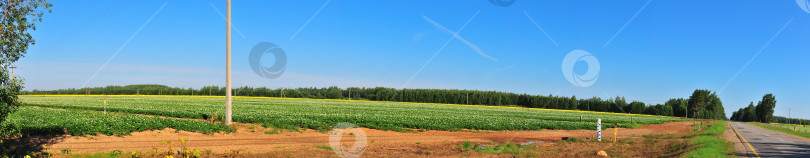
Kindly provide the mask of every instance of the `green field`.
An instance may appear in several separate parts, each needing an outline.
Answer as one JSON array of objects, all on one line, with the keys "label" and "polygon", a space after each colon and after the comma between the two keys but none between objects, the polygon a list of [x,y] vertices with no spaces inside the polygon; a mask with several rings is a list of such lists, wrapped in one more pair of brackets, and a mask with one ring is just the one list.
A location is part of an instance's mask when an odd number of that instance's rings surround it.
[{"label": "green field", "polygon": [[8,117],[8,121],[2,124],[9,125],[22,134],[31,135],[63,134],[80,135],[89,135],[99,134],[110,135],[126,135],[134,131],[155,130],[163,129],[168,127],[180,130],[211,134],[220,131],[229,132],[234,132],[235,128],[226,126],[222,124],[209,123],[204,121],[199,121],[184,119],[163,118],[129,114],[105,114],[98,112],[90,112],[75,110],[68,110],[48,108],[30,107],[22,107],[17,111]]},{"label": "green field", "polygon": [[[636,127],[646,124],[656,124],[681,120],[676,118],[606,113],[517,108],[405,103],[332,100],[297,99],[247,98],[234,98],[233,120],[237,122],[262,124],[269,127],[284,128],[295,127],[325,130],[340,122],[350,122],[366,128],[401,131],[411,129],[452,130],[470,129],[489,130],[528,130],[551,129],[595,129],[596,118],[602,118],[603,128],[613,127],[613,123],[619,123],[621,127]],[[129,114],[142,114],[168,117],[202,119],[213,113],[221,118],[224,114],[224,97],[177,97],[155,96],[108,96],[106,111]],[[64,109],[84,111],[104,111],[103,96],[21,96],[24,106],[21,111],[12,115],[11,119],[17,122],[24,122],[34,118],[20,116],[31,112],[34,107],[41,109]],[[116,120],[96,120],[92,121],[68,119],[54,124],[109,124],[109,126],[121,126],[110,122]],[[40,113],[57,120],[65,115],[49,112]],[[34,126],[33,124],[22,124],[21,127]],[[578,118],[583,115],[583,122]]]},{"label": "green field", "polygon": [[796,131],[809,132],[810,132],[810,127],[801,125],[795,125],[795,126],[792,124],[771,124],[771,126],[783,128]]}]

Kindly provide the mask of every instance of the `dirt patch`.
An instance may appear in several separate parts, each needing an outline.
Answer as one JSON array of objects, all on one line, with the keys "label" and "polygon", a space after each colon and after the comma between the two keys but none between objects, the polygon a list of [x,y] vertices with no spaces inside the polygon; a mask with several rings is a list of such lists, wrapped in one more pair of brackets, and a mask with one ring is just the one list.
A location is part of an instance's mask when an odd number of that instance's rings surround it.
[{"label": "dirt patch", "polygon": [[719,136],[722,138],[728,141],[734,145],[735,153],[735,155],[741,158],[744,158],[753,157],[753,155],[748,155],[750,151],[750,150],[746,144],[737,136],[732,126],[728,122],[728,128],[723,135]]},{"label": "dirt patch", "polygon": [[[644,126],[632,129],[618,128],[618,144],[610,143],[614,136],[613,128],[603,129],[603,142],[595,142],[596,130],[550,130],[528,131],[488,131],[458,132],[429,130],[420,132],[408,133],[361,128],[367,136],[367,145],[362,156],[383,157],[398,157],[417,156],[424,157],[493,156],[477,152],[465,151],[456,148],[465,141],[483,145],[494,145],[508,143],[542,142],[543,143],[530,144],[538,148],[532,151],[540,154],[544,157],[593,157],[600,150],[605,150],[610,156],[641,157],[658,156],[665,152],[672,141],[642,137],[646,135],[669,135],[690,132],[692,122],[672,122],[661,124]],[[239,153],[248,155],[310,157],[339,157],[333,150],[326,148],[329,144],[329,134],[313,130],[295,131],[283,131],[278,134],[266,134],[265,131],[275,131],[253,124],[236,124],[237,132],[225,134],[221,133],[211,135],[168,129],[153,131],[136,132],[129,136],[62,136],[56,143],[49,143],[47,152],[56,153],[63,149],[70,149],[71,153],[87,153],[108,152],[116,150],[128,152],[134,151],[147,152],[157,150],[180,149],[180,138],[187,139],[186,147],[214,153],[225,154]],[[350,147],[354,145],[355,137],[351,133],[341,137],[340,145]],[[578,142],[562,142],[561,137],[578,138]]]}]

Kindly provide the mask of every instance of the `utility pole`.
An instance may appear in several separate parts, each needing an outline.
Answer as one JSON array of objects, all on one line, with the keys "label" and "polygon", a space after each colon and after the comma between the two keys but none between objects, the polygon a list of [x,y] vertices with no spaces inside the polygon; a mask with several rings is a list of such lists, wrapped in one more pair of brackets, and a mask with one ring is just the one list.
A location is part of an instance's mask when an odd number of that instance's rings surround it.
[{"label": "utility pole", "polygon": [[788,120],[788,124],[790,124],[791,116],[791,112],[790,114],[791,109],[789,107],[789,115]]},{"label": "utility pole", "polygon": [[14,77],[15,79],[14,72],[14,68],[18,68],[16,66],[12,66],[10,67],[11,69],[11,74],[12,82],[14,82]]},{"label": "utility pole", "polygon": [[231,84],[231,0],[227,0],[226,31],[226,87],[226,94],[225,125],[232,125],[232,98],[231,93],[232,89]]}]

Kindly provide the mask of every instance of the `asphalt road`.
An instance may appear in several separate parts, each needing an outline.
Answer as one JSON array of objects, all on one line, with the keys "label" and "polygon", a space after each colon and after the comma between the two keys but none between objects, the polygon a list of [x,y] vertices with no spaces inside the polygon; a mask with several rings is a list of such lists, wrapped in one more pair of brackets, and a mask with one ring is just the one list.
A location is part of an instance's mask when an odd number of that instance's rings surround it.
[{"label": "asphalt road", "polygon": [[[740,122],[731,122],[732,126],[736,129],[739,134],[743,136],[760,157],[772,157],[805,158],[810,158],[810,142],[765,129],[760,128],[755,126]],[[756,155],[751,152],[747,144],[744,144],[747,150],[748,151],[737,151],[738,155],[744,153],[748,152],[751,157],[756,157]]]}]

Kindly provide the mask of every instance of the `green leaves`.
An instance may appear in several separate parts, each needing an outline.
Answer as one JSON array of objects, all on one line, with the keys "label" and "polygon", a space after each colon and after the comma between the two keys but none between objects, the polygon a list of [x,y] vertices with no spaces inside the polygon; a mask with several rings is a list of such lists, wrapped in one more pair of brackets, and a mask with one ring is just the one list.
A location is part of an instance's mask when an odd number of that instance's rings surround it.
[{"label": "green leaves", "polygon": [[703,90],[699,89],[694,91],[692,95],[689,97],[687,105],[689,118],[717,119],[726,119],[724,108],[720,99],[715,92],[708,90]]},{"label": "green leaves", "polygon": [[4,66],[12,63],[24,56],[29,46],[35,43],[35,41],[28,31],[36,29],[35,23],[40,22],[44,11],[52,12],[49,8],[53,5],[44,0],[12,0],[10,1],[4,1],[0,2],[0,11],[2,11],[0,22],[0,65]]},{"label": "green leaves", "polygon": [[80,136],[87,135],[103,134],[106,135],[127,135],[133,132],[148,130],[160,130],[166,128],[210,134],[221,131],[232,132],[236,130],[232,127],[200,121],[153,117],[128,114],[106,114],[95,112],[88,112],[73,110],[66,110],[47,108],[27,107],[23,107],[10,116],[8,122],[3,123],[11,126],[24,134],[33,135],[67,134]]},{"label": "green leaves", "polygon": [[0,124],[7,122],[6,119],[10,113],[14,112],[20,105],[17,96],[23,87],[22,79],[9,75],[9,66],[20,58],[24,56],[29,46],[35,43],[34,38],[30,35],[29,30],[36,30],[34,22],[41,22],[42,11],[53,6],[44,0],[5,0],[0,2]]},{"label": "green leaves", "polygon": [[[538,109],[494,107],[385,102],[330,100],[292,99],[242,98],[235,98],[233,118],[235,122],[256,123],[271,127],[290,129],[299,127],[313,129],[330,129],[333,125],[343,122],[350,122],[366,128],[400,131],[407,129],[456,130],[465,129],[494,130],[585,129],[595,129],[596,118],[602,118],[604,128],[613,127],[613,123],[619,123],[621,127],[635,127],[645,124],[655,124],[678,120],[677,118],[664,118],[639,115],[630,115],[606,113],[567,111]],[[224,99],[207,97],[152,97],[108,96],[108,111],[185,118],[196,118],[201,119],[203,115],[213,113],[219,116],[223,116]],[[44,107],[103,111],[103,106],[99,101],[103,97],[87,96],[58,96],[54,97],[24,96],[24,100],[28,105]],[[579,115],[583,115],[583,122],[579,120]],[[633,125],[629,120],[633,116]]]}]

